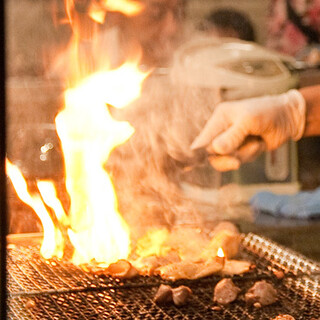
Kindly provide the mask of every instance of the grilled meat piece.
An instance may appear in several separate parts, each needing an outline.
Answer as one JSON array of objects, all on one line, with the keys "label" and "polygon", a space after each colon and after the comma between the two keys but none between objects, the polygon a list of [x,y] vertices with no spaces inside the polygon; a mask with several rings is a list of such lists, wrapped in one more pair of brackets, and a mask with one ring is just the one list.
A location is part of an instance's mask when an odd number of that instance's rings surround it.
[{"label": "grilled meat piece", "polygon": [[173,301],[173,295],[172,288],[168,285],[161,284],[154,298],[154,301],[158,304],[163,304],[168,303]]},{"label": "grilled meat piece", "polygon": [[181,306],[185,304],[188,300],[192,294],[192,290],[188,287],[184,286],[183,285],[173,289],[173,288],[168,285],[161,284],[154,298],[154,301],[158,304],[164,304],[172,302],[177,306]]},{"label": "grilled meat piece", "polygon": [[222,270],[223,266],[222,262],[215,259],[204,262],[183,261],[166,265],[158,268],[156,271],[163,279],[172,280],[174,281],[180,279],[196,279],[208,276],[217,273]]},{"label": "grilled meat piece", "polygon": [[234,301],[237,297],[241,289],[236,286],[235,285],[231,279],[227,278],[225,278],[218,282],[214,289],[214,295],[213,300],[218,303],[224,305],[226,305]]},{"label": "grilled meat piece", "polygon": [[229,275],[242,274],[250,271],[250,270],[252,263],[248,261],[236,260],[226,260],[223,268],[222,273],[224,275]]},{"label": "grilled meat piece", "polygon": [[129,279],[134,277],[138,275],[138,273],[136,269],[131,265],[131,263],[126,260],[121,259],[114,263],[110,264],[108,268],[106,270],[107,273],[114,277],[119,278],[125,278]]},{"label": "grilled meat piece", "polygon": [[264,280],[255,283],[248,291],[245,295],[245,300],[247,304],[252,305],[256,303],[260,303],[261,306],[264,306],[272,304],[277,301],[277,292],[273,286],[269,283]]},{"label": "grilled meat piece", "polygon": [[173,289],[172,290],[173,301],[176,306],[181,306],[187,303],[188,300],[192,294],[192,290],[188,287],[183,285]]}]

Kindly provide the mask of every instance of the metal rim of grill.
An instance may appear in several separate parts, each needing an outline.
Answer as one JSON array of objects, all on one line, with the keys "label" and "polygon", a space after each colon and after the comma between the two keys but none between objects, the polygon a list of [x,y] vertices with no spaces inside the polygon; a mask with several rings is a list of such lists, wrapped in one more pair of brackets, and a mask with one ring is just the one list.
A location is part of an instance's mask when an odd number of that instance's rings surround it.
[{"label": "metal rim of grill", "polygon": [[[45,260],[39,255],[39,245],[9,245],[7,262],[8,314],[8,319],[85,319],[242,319],[272,319],[280,314],[289,314],[300,320],[317,319],[320,315],[320,265],[295,252],[263,237],[250,233],[243,236],[240,259],[251,260],[256,266],[255,270],[247,274],[232,277],[234,283],[242,289],[240,297],[234,302],[217,310],[212,307],[216,306],[212,299],[214,286],[222,277],[218,275],[196,280],[181,280],[174,282],[165,281],[158,277],[144,277],[140,276],[129,280],[120,280],[105,276],[100,276],[87,272],[67,261],[59,261],[55,259]],[[247,306],[242,296],[256,281],[264,279],[274,285],[278,292],[278,301],[274,304],[260,308]],[[187,305],[180,307],[172,305],[159,306],[152,300],[161,282],[175,287],[182,284],[189,286],[193,293],[191,300]],[[279,281],[269,269],[282,270],[288,275]]]}]

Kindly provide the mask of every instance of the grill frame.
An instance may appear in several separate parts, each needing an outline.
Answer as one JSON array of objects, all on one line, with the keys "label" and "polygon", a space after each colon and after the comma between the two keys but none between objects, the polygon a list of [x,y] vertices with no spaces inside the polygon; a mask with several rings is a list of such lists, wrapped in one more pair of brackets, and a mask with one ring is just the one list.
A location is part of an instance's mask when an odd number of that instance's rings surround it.
[{"label": "grill frame", "polygon": [[[273,305],[259,309],[247,306],[241,298],[230,305],[222,308],[219,312],[212,309],[215,305],[212,299],[214,285],[223,277],[218,275],[196,280],[165,281],[158,277],[139,277],[128,280],[121,280],[85,272],[70,262],[52,259],[47,261],[39,256],[39,245],[34,243],[28,245],[16,244],[8,246],[8,315],[9,319],[166,319],[270,319],[281,313],[289,313],[297,319],[305,320],[320,317],[320,265],[293,251],[277,244],[264,237],[251,233],[242,236],[241,258],[253,261],[257,267],[252,273],[232,277],[236,285],[243,289],[243,294],[256,280],[265,279],[274,284],[279,294],[279,301]],[[190,287],[194,293],[189,304],[180,308],[173,305],[159,306],[154,303],[153,298],[158,286],[162,283],[169,284],[174,287],[182,284]],[[277,279],[269,269],[283,270],[288,275],[282,280]]]}]

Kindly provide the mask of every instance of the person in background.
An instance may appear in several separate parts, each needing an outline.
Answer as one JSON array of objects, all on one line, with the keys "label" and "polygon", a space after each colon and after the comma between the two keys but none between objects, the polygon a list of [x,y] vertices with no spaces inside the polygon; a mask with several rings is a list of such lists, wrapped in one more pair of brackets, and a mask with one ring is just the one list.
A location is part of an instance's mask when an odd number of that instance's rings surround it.
[{"label": "person in background", "polygon": [[279,52],[295,56],[300,52],[307,47],[315,44],[319,44],[320,40],[320,2],[317,0],[272,0],[270,3],[270,10],[268,20],[268,29],[266,46]]},{"label": "person in background", "polygon": [[255,33],[253,25],[248,16],[244,13],[235,9],[229,8],[220,8],[213,11],[206,16],[204,21],[200,24],[199,28],[204,31],[209,35],[216,37],[228,37],[237,38],[241,40],[250,41],[255,41],[256,39]]},{"label": "person in background", "polygon": [[167,65],[171,58],[173,51],[180,43],[182,36],[185,2],[184,0],[140,0],[144,7],[140,14],[130,17],[126,17],[122,22],[120,26],[124,40],[138,42],[136,43],[142,47],[142,59],[145,64],[149,66],[162,66]]},{"label": "person in background", "polygon": [[[267,30],[267,37],[265,45],[269,48],[285,54],[293,56],[297,60],[302,61],[311,66],[316,66],[320,64],[320,2],[317,0],[271,0],[269,10]],[[299,166],[298,177],[302,190],[312,190],[320,185],[320,137],[311,137],[300,140],[297,144],[297,155]],[[319,83],[319,73],[314,69],[300,73],[300,86],[307,86]]]}]

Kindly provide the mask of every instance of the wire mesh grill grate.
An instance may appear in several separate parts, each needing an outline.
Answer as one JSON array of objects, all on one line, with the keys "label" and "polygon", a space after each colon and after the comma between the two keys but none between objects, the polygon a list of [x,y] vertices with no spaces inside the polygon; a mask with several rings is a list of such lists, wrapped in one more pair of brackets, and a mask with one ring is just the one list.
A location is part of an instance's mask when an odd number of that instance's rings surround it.
[{"label": "wire mesh grill grate", "polygon": [[[180,280],[169,284],[176,286],[183,284],[189,286],[193,292],[192,298],[186,306],[178,307],[173,305],[159,306],[153,302],[153,298],[160,283],[168,283],[157,277],[139,277],[129,280],[121,280],[85,272],[68,261],[45,260],[39,256],[39,247],[33,245],[29,246],[10,246],[8,250],[8,260],[7,265],[9,298],[8,303],[8,318],[17,320],[24,319],[85,319],[218,319],[271,319],[280,314],[289,313],[297,319],[306,320],[320,317],[320,276],[320,266],[316,263],[267,239],[254,234],[249,234],[243,237],[241,253],[241,258],[251,260],[256,266],[255,272],[233,277],[233,281],[245,292],[256,281],[263,278],[273,283],[278,292],[278,301],[273,305],[260,308],[248,307],[241,298],[218,311],[213,309],[214,303],[212,299],[214,286],[221,279],[220,275],[197,280]],[[293,275],[279,281],[270,271],[270,267],[289,272]]]}]

